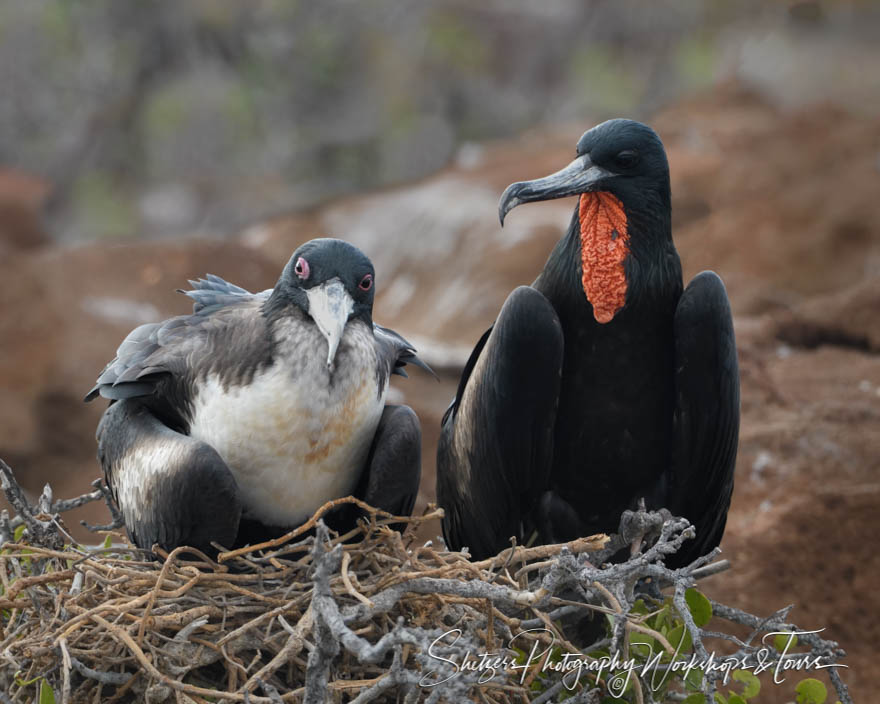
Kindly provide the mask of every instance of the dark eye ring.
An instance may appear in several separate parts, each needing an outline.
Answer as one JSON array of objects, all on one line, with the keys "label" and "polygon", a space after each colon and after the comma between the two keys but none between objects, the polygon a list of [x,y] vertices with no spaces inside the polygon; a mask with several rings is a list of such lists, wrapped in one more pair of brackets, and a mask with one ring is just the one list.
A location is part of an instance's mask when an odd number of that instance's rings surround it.
[{"label": "dark eye ring", "polygon": [[294,270],[298,277],[304,280],[308,279],[310,271],[308,262],[304,258],[300,257],[297,261],[295,265]]},{"label": "dark eye ring", "polygon": [[373,282],[373,278],[371,274],[366,274],[362,279],[359,284],[359,288],[364,291],[369,291],[371,287]]},{"label": "dark eye ring", "polygon": [[623,150],[616,155],[615,160],[620,167],[627,168],[635,166],[639,160],[639,153],[635,150]]}]

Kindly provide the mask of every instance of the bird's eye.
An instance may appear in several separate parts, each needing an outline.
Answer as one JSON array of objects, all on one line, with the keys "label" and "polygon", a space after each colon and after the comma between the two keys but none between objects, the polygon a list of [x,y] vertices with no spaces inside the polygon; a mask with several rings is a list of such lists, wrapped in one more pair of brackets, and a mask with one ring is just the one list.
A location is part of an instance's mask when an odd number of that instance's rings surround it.
[{"label": "bird's eye", "polygon": [[300,257],[296,262],[294,270],[297,275],[303,280],[308,279],[310,271],[308,262],[304,258]]},{"label": "bird's eye", "polygon": [[372,286],[373,278],[371,274],[366,274],[362,279],[359,284],[359,288],[364,291],[369,291]]},{"label": "bird's eye", "polygon": [[625,168],[630,168],[636,165],[639,160],[639,153],[635,150],[623,150],[616,155],[615,160],[618,167]]}]

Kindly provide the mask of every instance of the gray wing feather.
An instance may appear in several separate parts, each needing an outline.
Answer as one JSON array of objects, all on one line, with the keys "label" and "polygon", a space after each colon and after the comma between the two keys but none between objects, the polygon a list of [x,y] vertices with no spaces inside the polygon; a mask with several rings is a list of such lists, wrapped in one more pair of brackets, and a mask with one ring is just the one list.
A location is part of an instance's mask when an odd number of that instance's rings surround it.
[{"label": "gray wing feather", "polygon": [[227,306],[236,304],[248,299],[258,298],[262,301],[271,293],[271,289],[255,294],[251,293],[245,289],[226,281],[218,276],[211,274],[207,274],[205,279],[189,280],[188,283],[194,288],[190,290],[177,289],[194,300],[193,314],[206,314]]},{"label": "gray wing feather", "polygon": [[436,378],[438,378],[429,365],[419,358],[414,347],[397,332],[374,323],[373,325],[374,335],[379,352],[380,360],[388,360],[390,364],[389,370],[391,374],[396,374],[404,377],[408,376],[404,368],[408,364],[420,367]]},{"label": "gray wing feather", "polygon": [[[141,325],[128,335],[117,350],[116,357],[108,363],[85,398],[88,402],[99,395],[114,400],[144,396],[154,393],[158,379],[166,375],[184,375],[192,371],[191,366],[200,359],[208,363],[214,358],[211,339],[214,333],[234,322],[247,324],[242,327],[242,335],[237,336],[236,342],[265,332],[265,325],[257,310],[271,291],[254,294],[209,273],[208,278],[192,282],[194,290],[182,292],[194,300],[193,314],[178,316],[162,322]],[[234,345],[218,354],[234,354],[239,346]]]}]

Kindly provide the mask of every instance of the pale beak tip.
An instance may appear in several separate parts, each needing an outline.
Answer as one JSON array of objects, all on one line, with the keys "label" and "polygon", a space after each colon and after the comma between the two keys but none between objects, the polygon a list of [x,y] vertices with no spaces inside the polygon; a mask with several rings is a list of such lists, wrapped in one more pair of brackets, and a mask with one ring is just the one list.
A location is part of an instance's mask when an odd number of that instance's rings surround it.
[{"label": "pale beak tip", "polygon": [[503,228],[506,216],[513,208],[522,203],[519,194],[522,189],[522,184],[518,182],[508,186],[503,193],[499,201],[498,212],[500,224]]}]

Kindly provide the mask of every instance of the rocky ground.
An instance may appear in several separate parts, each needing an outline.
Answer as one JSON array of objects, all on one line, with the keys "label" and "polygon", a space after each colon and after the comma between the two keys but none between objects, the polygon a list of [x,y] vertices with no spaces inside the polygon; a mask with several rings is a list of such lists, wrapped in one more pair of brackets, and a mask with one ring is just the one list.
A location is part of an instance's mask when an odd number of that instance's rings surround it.
[{"label": "rocky ground", "polygon": [[[736,318],[742,381],[742,424],[736,486],[723,549],[735,568],[704,585],[715,598],[761,615],[795,602],[791,618],[805,628],[823,628],[850,653],[846,678],[857,701],[870,701],[876,676],[875,647],[880,641],[880,598],[873,587],[880,574],[880,560],[869,538],[880,530],[880,297],[880,122],[823,105],[784,112],[736,86],[725,86],[664,111],[650,119],[666,143],[673,175],[674,235],[688,278],[706,267],[716,270],[727,283]],[[549,173],[568,162],[585,123],[552,134],[532,133],[513,141],[468,146],[445,172],[410,186],[337,201],[309,212],[255,225],[231,241],[182,240],[124,244],[101,242],[65,249],[49,246],[28,214],[41,200],[40,186],[12,173],[0,177],[0,297],[4,310],[0,322],[0,452],[33,493],[49,480],[60,497],[82,493],[98,474],[93,434],[103,404],[82,405],[81,398],[125,334],[137,324],[187,311],[187,302],[173,290],[207,271],[256,290],[270,286],[297,243],[325,233],[345,238],[362,247],[373,258],[378,274],[375,318],[410,337],[440,371],[440,384],[416,372],[396,385],[400,397],[419,411],[425,439],[422,505],[434,498],[434,453],[440,416],[453,395],[460,365],[511,289],[534,278],[570,217],[571,200],[532,205],[512,212],[503,231],[497,224],[497,198],[508,183]],[[792,700],[791,687],[767,691],[770,702]],[[103,511],[91,506],[72,518],[104,519]]]}]

